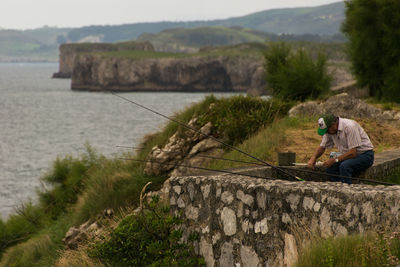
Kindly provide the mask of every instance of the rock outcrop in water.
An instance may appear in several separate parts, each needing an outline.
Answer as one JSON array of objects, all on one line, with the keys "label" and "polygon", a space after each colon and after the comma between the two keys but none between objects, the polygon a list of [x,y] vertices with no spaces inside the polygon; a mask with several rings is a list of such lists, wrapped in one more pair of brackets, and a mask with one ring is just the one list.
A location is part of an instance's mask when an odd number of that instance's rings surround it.
[{"label": "rock outcrop in water", "polygon": [[80,43],[66,44],[62,44],[59,49],[59,72],[53,74],[53,78],[71,78],[73,66],[76,57],[79,53],[90,52],[101,52],[120,51],[133,50],[150,51],[154,51],[153,46],[148,42],[123,42],[114,44],[110,43]]},{"label": "rock outcrop in water", "polygon": [[72,75],[71,89],[76,90],[84,90],[95,91],[102,90],[125,91],[186,91],[190,92],[223,91],[245,91],[251,88],[254,89],[263,90],[265,86],[263,76],[263,57],[258,58],[246,56],[220,56],[216,57],[208,56],[174,57],[139,59],[134,59],[105,56],[98,54],[82,54],[75,60]]}]

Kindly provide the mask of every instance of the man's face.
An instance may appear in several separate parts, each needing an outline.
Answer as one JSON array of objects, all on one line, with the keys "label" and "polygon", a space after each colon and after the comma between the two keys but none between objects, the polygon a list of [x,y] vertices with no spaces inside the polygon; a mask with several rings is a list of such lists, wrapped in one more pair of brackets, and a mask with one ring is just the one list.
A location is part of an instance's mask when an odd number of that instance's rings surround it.
[{"label": "man's face", "polygon": [[338,130],[338,124],[339,123],[335,122],[328,128],[327,132],[330,134],[336,134]]}]

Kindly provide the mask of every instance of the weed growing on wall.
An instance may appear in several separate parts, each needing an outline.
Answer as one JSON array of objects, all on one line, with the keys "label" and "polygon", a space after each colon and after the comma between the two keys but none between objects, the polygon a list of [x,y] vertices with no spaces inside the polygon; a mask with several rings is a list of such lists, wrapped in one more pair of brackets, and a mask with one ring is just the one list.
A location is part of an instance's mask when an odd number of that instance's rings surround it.
[{"label": "weed growing on wall", "polygon": [[153,197],[152,201],[144,207],[140,213],[126,217],[120,223],[115,229],[111,231],[110,236],[102,242],[96,244],[91,248],[90,256],[97,258],[112,266],[204,266],[205,264],[203,259],[194,254],[193,242],[198,239],[196,234],[190,235],[186,242],[182,240],[183,232],[179,227],[183,221],[180,216],[171,215],[169,207],[161,205],[158,197]]}]

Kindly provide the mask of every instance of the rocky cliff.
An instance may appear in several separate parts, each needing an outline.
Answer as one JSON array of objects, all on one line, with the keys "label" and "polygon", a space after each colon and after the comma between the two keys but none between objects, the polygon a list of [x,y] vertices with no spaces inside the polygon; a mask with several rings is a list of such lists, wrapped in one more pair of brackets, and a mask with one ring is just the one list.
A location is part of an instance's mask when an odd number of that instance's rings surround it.
[{"label": "rocky cliff", "polygon": [[59,72],[53,74],[53,78],[71,78],[73,64],[78,53],[89,52],[102,52],[117,51],[132,50],[153,51],[154,49],[152,45],[148,42],[124,42],[122,43],[117,43],[113,44],[109,43],[78,43],[62,44],[59,48]]},{"label": "rocky cliff", "polygon": [[262,57],[241,56],[198,56],[153,58],[137,59],[133,59],[95,54],[82,54],[74,60],[71,89],[78,90],[87,90],[91,91],[102,90],[125,91],[188,91],[192,92],[213,91],[245,91],[251,88],[255,88],[263,90],[264,86],[263,71],[263,61]]}]

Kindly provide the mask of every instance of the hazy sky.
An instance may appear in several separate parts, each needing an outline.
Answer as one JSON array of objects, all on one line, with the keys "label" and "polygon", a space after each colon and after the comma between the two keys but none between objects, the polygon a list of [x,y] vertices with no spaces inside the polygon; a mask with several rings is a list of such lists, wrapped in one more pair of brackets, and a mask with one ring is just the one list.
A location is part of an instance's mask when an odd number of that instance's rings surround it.
[{"label": "hazy sky", "polygon": [[140,22],[173,21],[204,20],[225,18],[246,15],[254,12],[278,8],[309,6],[315,6],[342,1],[340,0],[0,0],[0,28],[13,29],[29,29],[41,27],[45,25],[49,26],[64,27],[78,27],[90,25],[97,25],[133,23]]}]

